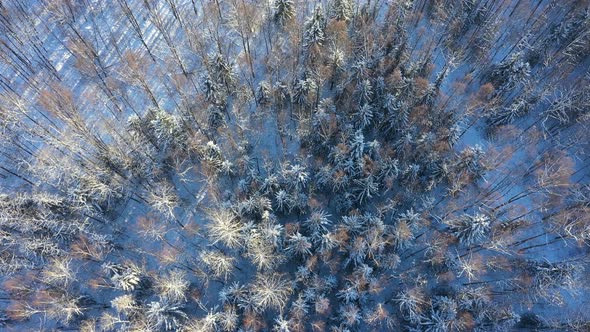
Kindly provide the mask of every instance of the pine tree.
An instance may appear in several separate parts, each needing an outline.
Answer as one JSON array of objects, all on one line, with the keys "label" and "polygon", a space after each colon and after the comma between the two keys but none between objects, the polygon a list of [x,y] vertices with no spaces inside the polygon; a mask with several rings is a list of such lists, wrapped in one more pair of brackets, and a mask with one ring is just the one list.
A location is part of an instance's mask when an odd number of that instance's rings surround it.
[{"label": "pine tree", "polygon": [[491,72],[490,77],[495,87],[502,91],[507,91],[513,88],[518,84],[524,83],[530,75],[531,68],[529,62],[524,60],[524,54],[521,52],[516,52],[503,62],[501,63]]},{"label": "pine tree", "polygon": [[280,316],[275,319],[275,325],[274,325],[272,330],[276,332],[288,332],[292,331],[290,325],[291,327],[291,323],[289,320],[285,319],[281,316]]},{"label": "pine tree", "polygon": [[425,297],[423,293],[417,289],[413,289],[409,290],[405,290],[398,294],[395,299],[399,306],[400,310],[404,316],[405,319],[413,323],[418,323],[421,319],[424,308],[426,301]]},{"label": "pine tree", "polygon": [[353,5],[351,0],[333,0],[331,4],[330,11],[330,17],[336,20],[343,21],[348,21],[352,18],[353,14]]},{"label": "pine tree", "polygon": [[49,284],[60,286],[68,286],[72,282],[76,280],[76,276],[74,271],[72,271],[71,263],[71,259],[64,257],[58,257],[52,259],[42,272],[42,277],[43,281]]},{"label": "pine tree", "polygon": [[275,196],[275,200],[278,212],[279,211],[291,211],[292,209],[293,203],[292,199],[286,191],[281,189],[277,192]]},{"label": "pine tree", "polygon": [[154,185],[149,193],[148,200],[151,207],[156,211],[160,213],[170,219],[175,219],[174,210],[178,205],[180,200],[173,186],[165,182]]},{"label": "pine tree", "polygon": [[251,260],[258,270],[265,271],[273,270],[284,261],[284,257],[281,252],[278,252],[274,246],[261,236],[255,228],[253,228],[246,240],[246,247],[247,251],[245,256]]},{"label": "pine tree", "polygon": [[289,187],[298,191],[306,187],[308,183],[309,179],[309,174],[304,166],[299,164],[289,165],[291,164],[287,164],[283,166],[282,175],[286,183]]},{"label": "pine tree", "polygon": [[206,74],[201,79],[201,83],[202,89],[205,95],[206,100],[216,104],[220,102],[222,95],[220,91],[220,88],[216,82],[212,79],[210,75]]},{"label": "pine tree", "polygon": [[75,318],[83,314],[82,297],[77,297],[67,294],[63,294],[52,301],[47,303],[47,308],[45,311],[49,318],[55,319],[65,324],[69,324]]},{"label": "pine tree", "polygon": [[282,311],[286,304],[289,296],[292,292],[292,284],[284,275],[276,273],[269,274],[258,274],[251,290],[251,295],[256,305],[256,310],[263,311],[267,309],[274,309]]},{"label": "pine tree", "polygon": [[183,307],[181,304],[165,299],[160,299],[160,301],[153,301],[148,304],[146,314],[148,321],[152,327],[156,329],[175,330],[179,328],[182,324],[182,322],[188,318],[187,314],[182,311]]},{"label": "pine tree", "polygon": [[354,162],[359,162],[362,158],[364,151],[366,145],[364,135],[362,131],[363,130],[357,130],[351,140],[350,147],[351,157],[352,155]]},{"label": "pine tree", "polygon": [[221,54],[218,53],[211,56],[209,60],[212,66],[212,73],[211,75],[216,83],[222,86],[225,86],[227,90],[226,92],[230,95],[233,89],[236,79],[233,67]]},{"label": "pine tree", "polygon": [[355,180],[353,181],[357,187],[357,199],[359,203],[362,203],[368,199],[372,198],[374,196],[379,192],[379,183],[375,179],[373,175],[368,175],[367,177]]},{"label": "pine tree", "polygon": [[141,272],[139,268],[133,264],[127,265],[116,264],[110,263],[106,263],[103,268],[110,278],[115,287],[121,289],[125,291],[131,291],[135,289],[140,287],[142,279],[141,278]]},{"label": "pine tree", "polygon": [[295,6],[292,0],[275,0],[274,5],[274,21],[280,26],[284,26],[290,20],[294,17]]},{"label": "pine tree", "polygon": [[158,291],[160,297],[168,299],[174,302],[182,303],[186,301],[186,293],[188,289],[189,284],[186,273],[180,270],[172,270],[168,272],[155,278],[155,287]]},{"label": "pine tree", "polygon": [[182,128],[181,121],[178,117],[161,110],[152,110],[145,116],[149,123],[150,128],[163,150],[169,147],[182,147],[186,141],[185,130]]},{"label": "pine tree", "polygon": [[461,243],[468,245],[476,243],[484,239],[489,231],[491,226],[489,217],[483,214],[478,213],[473,215],[465,215],[457,219],[450,220],[447,223],[452,234],[458,238]]},{"label": "pine tree", "polygon": [[235,306],[226,306],[220,314],[219,321],[222,331],[229,332],[234,331],[238,328],[239,324],[239,316],[236,312]]},{"label": "pine tree", "polygon": [[325,34],[326,20],[321,6],[317,5],[314,10],[311,16],[306,20],[304,28],[304,46],[309,47],[315,45],[322,45],[325,39]]},{"label": "pine tree", "polygon": [[212,221],[208,225],[209,236],[213,240],[213,244],[220,242],[231,248],[236,248],[242,245],[244,226],[242,222],[238,220],[236,216],[231,212],[225,209],[214,210],[209,213],[209,217]]},{"label": "pine tree", "polygon": [[355,90],[355,93],[357,97],[358,103],[359,105],[363,106],[369,103],[370,103],[373,98],[373,86],[370,81],[371,80],[365,79],[358,84]]},{"label": "pine tree", "polygon": [[360,129],[364,129],[369,126],[373,122],[374,116],[373,107],[369,104],[365,104],[359,108],[355,115],[357,119],[358,125]]},{"label": "pine tree", "polygon": [[360,308],[356,304],[350,303],[340,307],[339,312],[339,316],[341,320],[343,325],[348,327],[352,327],[360,323],[361,317],[362,319]]},{"label": "pine tree", "polygon": [[269,103],[271,99],[272,94],[270,86],[268,82],[267,81],[263,81],[261,82],[260,82],[258,87],[256,91],[256,100],[259,104],[264,105]]},{"label": "pine tree", "polygon": [[331,223],[329,219],[328,219],[331,215],[322,210],[315,210],[311,213],[310,217],[303,222],[303,226],[311,233],[313,238],[320,237],[327,232],[327,228]]},{"label": "pine tree", "polygon": [[308,238],[304,236],[298,232],[294,234],[290,235],[287,239],[287,245],[285,250],[292,255],[301,256],[305,257],[311,255],[311,249],[312,245]]},{"label": "pine tree", "polygon": [[209,269],[215,277],[223,277],[226,281],[232,273],[234,268],[235,258],[226,255],[219,251],[204,251],[199,255],[202,261]]},{"label": "pine tree", "polygon": [[111,301],[111,305],[116,309],[118,313],[123,314],[129,317],[138,314],[138,310],[140,309],[139,304],[131,294],[127,294],[125,295],[119,296],[115,298]]},{"label": "pine tree", "polygon": [[316,91],[317,87],[316,83],[310,76],[305,78],[297,81],[294,88],[293,101],[298,104],[303,105],[309,105]]}]

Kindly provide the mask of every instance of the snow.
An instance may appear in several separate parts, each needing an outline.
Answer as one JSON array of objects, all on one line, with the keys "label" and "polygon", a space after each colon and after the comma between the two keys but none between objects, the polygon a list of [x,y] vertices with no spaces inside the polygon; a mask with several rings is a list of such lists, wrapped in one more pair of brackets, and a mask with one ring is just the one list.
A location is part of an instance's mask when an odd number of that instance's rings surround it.
[{"label": "snow", "polygon": [[[204,179],[203,169],[195,166],[179,177],[177,169],[162,169],[158,177],[170,179],[181,199],[181,203],[174,211],[176,223],[154,213],[144,201],[143,184],[130,184],[129,192],[139,193],[126,198],[118,210],[106,214],[107,223],[93,226],[93,231],[112,235],[114,249],[104,260],[119,263],[132,260],[145,268],[147,274],[154,275],[173,268],[191,271],[185,267],[195,265],[202,250],[217,248],[211,245],[206,236],[207,211],[219,205],[219,199],[227,193],[215,192],[225,185],[227,191],[234,191],[239,178],[222,177],[218,183]],[[31,6],[30,11],[38,15],[33,20],[44,48],[49,50],[47,57],[58,72],[59,85],[71,89],[74,101],[94,129],[106,119],[121,125],[136,111],[141,115],[153,106],[142,87],[126,84],[120,60],[110,36],[122,51],[145,53],[145,48],[116,1],[91,0],[87,9],[83,4],[74,25],[97,50],[108,77],[114,81],[114,93],[124,112],[113,117],[99,106],[114,108],[114,100],[108,101],[95,76],[81,73],[76,67],[77,59],[67,50],[74,35],[65,24],[52,21],[50,13]],[[235,95],[228,99],[229,120],[215,140],[226,151],[234,151],[243,136],[253,147],[251,155],[264,177],[263,162],[268,159],[276,166],[300,156],[301,163],[311,168],[316,161],[312,152],[303,150],[297,132],[299,123],[292,117],[293,109],[261,106]],[[475,185],[464,190],[474,197],[481,197],[507,175],[506,185],[497,197],[486,198],[484,206],[491,210],[527,189],[531,184],[521,181],[520,175],[533,159],[526,150],[528,142],[523,138],[515,142],[500,142],[486,135],[485,106],[476,108],[474,115],[459,119],[463,131],[452,151],[457,154],[465,148],[480,145],[485,151],[517,143],[521,148],[497,170],[491,170]],[[146,55],[147,84],[162,108],[175,115],[183,98],[173,83],[174,76],[182,74],[165,39],[152,21],[142,1],[130,1],[130,7],[137,20],[146,43],[155,56],[155,63]],[[572,239],[560,238],[541,220],[544,211],[536,211],[526,217],[532,224],[512,233],[514,241],[544,234],[510,248],[510,258],[552,262],[561,262],[587,255],[587,248],[576,245]],[[587,289],[581,289],[576,297],[563,291],[563,306],[557,307],[542,301],[531,302],[509,291],[504,282],[494,282],[508,275],[502,271],[487,274],[479,280],[507,293],[493,298],[500,303],[507,302],[519,313],[533,312],[547,320],[579,316],[590,319],[586,308],[590,297]],[[482,84],[486,83],[483,64],[471,59],[457,66],[452,66],[440,89],[441,96],[449,96],[449,103],[440,107],[439,111],[466,110]],[[481,62],[497,65],[514,52],[515,36],[539,24],[536,20],[510,19],[511,12],[535,5],[533,1],[513,1],[508,5],[503,1],[491,6],[504,31],[519,31],[502,35],[495,40],[492,55]],[[185,79],[196,83],[205,71],[197,50],[191,49],[186,33],[174,16],[167,2],[157,1],[153,10],[163,19],[163,28],[170,37],[189,73]],[[416,237],[416,245],[398,254],[403,258],[385,293],[377,296],[372,300],[387,302],[392,294],[407,288],[404,275],[418,278],[416,270],[428,258],[422,250],[432,234]],[[37,67],[30,84],[10,66],[0,62],[0,72],[27,102],[34,104],[40,94],[36,89],[56,80],[44,68]],[[90,294],[98,306],[108,306],[114,297],[126,293],[120,290],[90,288],[90,281],[103,275],[100,265],[76,259],[81,294]],[[413,31],[425,31],[425,36],[411,35],[408,45],[415,49],[408,62],[421,60],[430,36],[444,33],[439,27],[432,27],[429,17],[418,18]],[[217,294],[228,283],[214,279],[206,287],[198,276],[190,274],[191,287],[202,292],[200,302],[210,309],[221,305]],[[199,7],[196,17],[190,0],[176,1],[184,24],[198,30],[205,41],[210,42],[212,38],[205,29],[204,16],[204,8]],[[438,232],[445,232],[446,226],[434,217],[450,212],[445,208],[450,199],[443,187],[428,193],[437,198],[438,203],[431,211],[420,211]],[[245,55],[235,33],[222,25],[222,48],[228,57],[245,60]],[[159,238],[145,238],[138,235],[142,220],[146,216],[156,219],[163,232]],[[248,283],[257,274],[253,265],[240,258],[233,280]],[[453,59],[444,50],[435,50],[429,82]],[[65,329],[53,320],[36,317],[20,326],[25,329]],[[262,58],[267,53],[262,26],[251,41],[252,56]],[[463,275],[447,283],[438,282],[438,276],[429,277],[427,284],[432,289],[443,286],[458,288],[470,281]],[[331,193],[312,195],[326,204],[322,207],[338,221],[340,216]],[[255,61],[253,88],[266,79],[275,84],[263,62]],[[525,211],[532,211],[538,203],[536,195],[515,201]],[[15,191],[21,180],[3,172],[3,186]],[[192,299],[184,310],[200,318],[207,313]],[[367,209],[373,211],[395,195],[387,193],[373,199]],[[485,262],[497,255],[497,251],[482,247],[475,249]],[[534,12],[556,14],[549,1],[540,1]],[[113,308],[92,307],[85,317],[93,317],[103,312],[117,313]],[[280,76],[288,81],[300,77],[289,68],[280,67]],[[283,225],[300,221],[304,216],[284,216],[276,211]],[[536,121],[525,116],[514,123],[519,128],[527,128]],[[452,213],[478,211],[467,200]],[[281,268],[291,275],[302,261],[292,261]],[[388,6],[382,0],[377,16],[379,21],[384,20]],[[303,7],[298,13],[312,12],[313,2],[299,2]],[[578,68],[569,73],[567,80],[584,75],[584,68]],[[321,98],[335,97],[335,93],[324,87]],[[339,287],[344,287],[344,270],[337,277]],[[403,201],[417,203],[422,197],[417,195]],[[199,119],[206,119],[205,110],[196,109]],[[536,69],[530,76],[545,75],[544,69]],[[109,143],[117,141],[105,132],[103,139]],[[383,139],[377,134],[366,135],[366,140]],[[456,83],[466,83],[465,91],[457,90]],[[247,68],[245,63],[234,63],[234,69]],[[194,89],[187,83],[182,89],[194,94]],[[107,44],[93,34],[97,28]],[[578,175],[581,182],[587,181],[585,171]],[[460,44],[467,42],[471,35],[461,36]],[[166,262],[166,254],[172,255],[177,261]],[[32,54],[31,46],[22,49],[23,53]],[[396,191],[406,184],[396,180]],[[583,160],[577,160],[576,169],[583,167]],[[251,77],[248,68],[240,77]],[[142,300],[155,300],[157,296],[149,295]],[[202,50],[206,56],[216,47]],[[385,222],[390,226],[396,218],[392,217]],[[98,103],[84,97],[96,96]],[[404,211],[408,206],[398,206],[398,211]],[[465,247],[457,246],[457,250],[465,251]],[[35,119],[46,122],[36,114]]]}]

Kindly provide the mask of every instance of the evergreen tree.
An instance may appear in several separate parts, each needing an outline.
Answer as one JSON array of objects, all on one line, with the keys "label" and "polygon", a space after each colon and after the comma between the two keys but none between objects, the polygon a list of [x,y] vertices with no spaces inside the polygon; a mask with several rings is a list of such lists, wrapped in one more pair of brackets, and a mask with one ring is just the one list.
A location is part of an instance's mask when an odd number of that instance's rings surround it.
[{"label": "evergreen tree", "polygon": [[315,45],[322,45],[325,39],[325,33],[326,21],[324,13],[322,7],[319,5],[317,5],[314,10],[311,16],[307,18],[304,27],[304,46],[309,47]]},{"label": "evergreen tree", "polygon": [[331,4],[330,10],[330,14],[331,18],[341,21],[348,21],[352,18],[353,14],[353,4],[351,0],[333,0]]},{"label": "evergreen tree", "polygon": [[294,17],[295,6],[292,0],[275,0],[274,5],[274,20],[278,25],[283,26],[290,20]]}]

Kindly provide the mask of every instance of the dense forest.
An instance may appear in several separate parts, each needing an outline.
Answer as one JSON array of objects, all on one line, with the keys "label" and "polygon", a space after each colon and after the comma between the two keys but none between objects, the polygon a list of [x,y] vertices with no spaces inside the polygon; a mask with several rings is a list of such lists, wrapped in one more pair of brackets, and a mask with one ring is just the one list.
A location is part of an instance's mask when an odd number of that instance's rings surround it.
[{"label": "dense forest", "polygon": [[590,331],[590,0],[0,0],[0,331],[281,331]]}]

